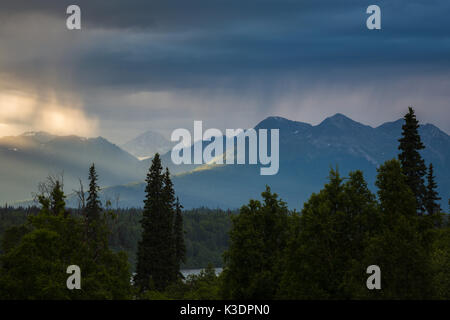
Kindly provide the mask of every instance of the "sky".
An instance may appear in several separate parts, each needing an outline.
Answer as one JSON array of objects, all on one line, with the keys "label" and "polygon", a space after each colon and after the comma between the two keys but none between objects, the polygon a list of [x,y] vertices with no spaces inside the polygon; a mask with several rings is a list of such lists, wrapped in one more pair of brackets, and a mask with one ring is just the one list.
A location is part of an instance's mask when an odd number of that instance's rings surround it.
[{"label": "sky", "polygon": [[[434,124],[450,134],[450,2],[446,0],[269,0],[154,0],[150,1],[46,0],[0,0],[0,136],[39,130],[60,134],[74,134],[82,136],[103,136],[120,145],[148,129],[158,132],[168,137],[175,128],[193,129],[193,120],[203,120],[204,128],[251,128],[268,116],[279,116],[315,124],[336,113],[342,113],[357,121],[374,126],[400,118],[412,104],[421,122]],[[67,30],[66,25],[66,7],[76,3],[81,9],[81,30]],[[367,7],[373,3],[381,8],[381,30],[367,30]]]}]

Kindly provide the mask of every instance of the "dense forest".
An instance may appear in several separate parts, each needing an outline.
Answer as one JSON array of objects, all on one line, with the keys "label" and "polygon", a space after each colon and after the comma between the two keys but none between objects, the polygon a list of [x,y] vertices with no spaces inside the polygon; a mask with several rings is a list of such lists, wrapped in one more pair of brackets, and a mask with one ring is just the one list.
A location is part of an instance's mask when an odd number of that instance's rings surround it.
[{"label": "dense forest", "polygon": [[[0,260],[0,299],[450,299],[450,232],[449,217],[440,206],[432,163],[426,164],[419,152],[425,148],[418,133],[418,123],[413,109],[409,108],[404,120],[398,158],[387,161],[378,167],[375,194],[370,191],[363,172],[356,169],[344,177],[336,167],[330,169],[327,183],[305,203],[301,211],[289,210],[285,202],[268,186],[262,193],[262,201],[252,199],[237,212],[202,209],[183,211],[172,184],[169,169],[163,170],[158,153],[154,158],[146,179],[146,194],[142,209],[113,210],[110,203],[100,204],[98,180],[94,164],[89,170],[89,191],[80,191],[80,207],[76,210],[66,208],[61,180],[51,179],[42,185],[36,197],[40,207],[15,209],[7,207],[0,210],[1,253]],[[66,286],[66,267],[75,264],[82,270],[82,290],[68,290]],[[376,289],[368,286],[368,266],[375,266],[380,270],[381,284]],[[206,267],[201,273],[184,278],[179,270],[184,267]],[[216,276],[213,266],[223,266],[223,272]]]},{"label": "dense forest", "polygon": [[[199,209],[183,210],[186,250],[186,261],[182,266],[183,269],[198,269],[206,267],[210,264],[215,267],[223,267],[223,260],[222,256],[224,252],[228,247],[228,234],[231,224],[231,215],[239,213],[237,211],[224,211],[219,209],[197,208]],[[133,272],[135,271],[137,244],[141,236],[141,229],[142,209],[119,209],[112,209],[113,216],[108,217],[108,224],[111,231],[109,235],[109,244],[112,250],[116,252],[122,251],[126,252]],[[4,232],[14,226],[20,226],[26,222],[28,216],[37,215],[41,209],[37,206],[26,208],[5,207],[0,207],[0,239],[2,239]],[[82,215],[78,209],[73,209],[69,211],[71,215],[81,219]],[[3,249],[0,245],[0,255]]]}]

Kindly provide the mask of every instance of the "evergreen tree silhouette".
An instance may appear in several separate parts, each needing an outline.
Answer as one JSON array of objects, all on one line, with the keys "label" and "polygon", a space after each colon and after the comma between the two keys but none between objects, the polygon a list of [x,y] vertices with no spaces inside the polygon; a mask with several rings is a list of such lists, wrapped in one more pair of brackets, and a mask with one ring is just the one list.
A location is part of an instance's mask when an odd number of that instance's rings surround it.
[{"label": "evergreen tree silhouette", "polygon": [[101,204],[98,193],[100,189],[98,185],[98,176],[96,172],[95,166],[96,165],[92,164],[89,170],[89,187],[88,194],[85,211],[85,215],[87,232],[87,238],[90,240],[95,241],[98,239],[99,233],[98,227],[101,214],[102,210]]},{"label": "evergreen tree silhouette", "polygon": [[176,279],[175,268],[175,249],[173,233],[174,215],[174,192],[168,169],[163,175],[160,156],[157,152],[154,157],[146,179],[147,184],[145,190],[146,196],[144,203],[143,217],[141,221],[142,227],[142,237],[138,245],[136,274],[134,279],[135,283],[142,291],[154,289],[162,291],[171,283]]},{"label": "evergreen tree silhouette", "polygon": [[177,273],[179,273],[180,265],[186,261],[186,249],[184,240],[183,219],[182,213],[181,209],[183,208],[179,201],[177,196],[175,204],[175,214],[174,229],[175,251],[176,265],[175,265]]},{"label": "evergreen tree silhouette", "polygon": [[409,107],[408,112],[404,117],[405,122],[402,127],[402,136],[399,140],[400,144],[398,148],[401,152],[398,157],[401,163],[403,173],[406,177],[407,184],[411,189],[416,200],[417,213],[422,214],[425,210],[425,198],[426,190],[424,182],[424,177],[426,173],[426,168],[425,163],[419,152],[421,150],[425,148],[418,132],[419,125],[413,109]]},{"label": "evergreen tree silhouette", "polygon": [[435,180],[433,166],[431,163],[429,166],[427,177],[427,182],[425,200],[425,207],[428,214],[431,215],[438,213],[440,210],[440,205],[436,202],[442,199],[438,196],[438,192],[436,191],[437,187]]}]

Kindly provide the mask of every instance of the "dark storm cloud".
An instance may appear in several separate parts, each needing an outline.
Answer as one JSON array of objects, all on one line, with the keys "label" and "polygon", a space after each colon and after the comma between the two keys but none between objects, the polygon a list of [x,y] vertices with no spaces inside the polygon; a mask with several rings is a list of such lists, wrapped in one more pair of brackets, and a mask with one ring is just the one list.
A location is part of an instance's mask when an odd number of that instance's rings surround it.
[{"label": "dark storm cloud", "polygon": [[[395,1],[327,0],[196,0],[128,1],[67,0],[44,1],[0,1],[0,73],[14,78],[25,86],[46,87],[76,94],[87,104],[88,112],[111,122],[142,120],[149,107],[155,118],[163,119],[166,110],[178,107],[193,117],[197,114],[213,119],[215,115],[206,113],[205,104],[242,112],[242,104],[249,105],[248,113],[256,119],[244,124],[242,118],[233,118],[241,125],[249,125],[269,114],[278,113],[291,118],[308,117],[304,121],[321,119],[331,112],[353,112],[349,115],[363,122],[366,115],[373,115],[372,124],[386,120],[401,113],[400,106],[427,102],[427,107],[445,129],[450,130],[450,123],[442,119],[449,100],[450,46],[450,3],[446,0],[399,0]],[[378,4],[382,10],[382,31],[370,31],[365,27],[366,9],[369,4]],[[69,4],[78,4],[82,11],[82,31],[65,30],[66,9]],[[137,95],[137,92],[169,92],[176,97]]]},{"label": "dark storm cloud", "polygon": [[[56,64],[59,70],[70,69],[71,75],[87,86],[139,86],[151,89],[213,85],[234,79],[240,82],[256,77],[273,77],[295,72],[313,78],[322,68],[366,70],[406,66],[413,63],[428,67],[448,68],[450,26],[447,18],[450,14],[450,3],[443,1],[381,1],[383,31],[370,31],[365,28],[365,9],[369,3],[362,1],[340,1],[226,0],[96,1],[76,1],[82,9],[83,29],[80,36],[67,35],[65,42],[71,42],[71,50],[57,60],[50,54],[27,61],[20,59],[20,65],[10,64],[11,69],[22,71],[31,77]],[[38,13],[51,16],[64,22],[66,7],[74,1],[14,1],[0,5],[1,15],[10,20],[29,14]],[[89,37],[96,30],[108,30],[114,34],[103,39]]]},{"label": "dark storm cloud", "polygon": [[316,1],[268,0],[249,0],[245,1],[237,0],[161,0],[157,1],[131,0],[81,0],[77,1],[63,0],[48,0],[44,1],[16,0],[0,3],[1,14],[5,17],[11,17],[12,15],[38,12],[51,15],[58,16],[71,4],[76,4],[85,10],[85,17],[87,24],[109,28],[157,28],[163,30],[173,30],[180,29],[185,30],[193,27],[204,26],[213,27],[218,25],[232,23],[239,20],[243,21],[260,20],[278,20],[288,18],[302,13],[306,15],[313,14],[319,10],[344,10],[348,7],[358,5],[359,1],[336,1],[326,0],[320,2]]}]

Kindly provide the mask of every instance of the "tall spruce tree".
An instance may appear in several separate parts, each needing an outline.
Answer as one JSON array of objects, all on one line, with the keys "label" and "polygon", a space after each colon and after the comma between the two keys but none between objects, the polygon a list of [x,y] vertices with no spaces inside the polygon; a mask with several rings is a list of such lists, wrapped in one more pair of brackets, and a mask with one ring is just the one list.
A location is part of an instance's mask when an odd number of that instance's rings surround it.
[{"label": "tall spruce tree", "polygon": [[178,276],[179,272],[179,267],[177,263],[176,254],[176,246],[174,230],[175,212],[175,193],[171,179],[169,170],[167,166],[163,175],[163,198],[165,207],[164,212],[165,222],[164,229],[167,234],[166,237],[167,243],[171,245],[166,248],[167,265],[172,267],[172,271],[169,275],[169,281],[172,282],[176,280]]},{"label": "tall spruce tree", "polygon": [[134,280],[136,285],[143,291],[151,289],[162,291],[174,280],[174,257],[173,226],[173,207],[170,207],[170,203],[173,204],[173,192],[168,171],[164,175],[162,172],[161,160],[158,152],[154,157],[146,179],[147,184],[145,190],[146,196],[144,203],[143,217],[141,221],[143,231],[141,240],[138,245],[136,274]]},{"label": "tall spruce tree", "polygon": [[[173,184],[170,177],[170,173],[168,168],[167,167],[163,175],[163,197],[165,208],[166,206],[167,213],[172,215],[172,219],[171,220],[173,224],[174,213],[175,211],[175,193],[173,188]],[[169,224],[170,220],[168,220]]]},{"label": "tall spruce tree", "polygon": [[421,150],[425,148],[418,132],[419,125],[413,109],[409,107],[408,112],[404,117],[405,122],[402,127],[402,136],[399,140],[400,144],[398,148],[401,152],[398,157],[401,162],[403,173],[406,177],[407,184],[411,189],[416,200],[417,211],[421,215],[425,209],[425,195],[426,191],[424,181],[424,177],[426,173],[426,168],[425,163],[419,152]]},{"label": "tall spruce tree", "polygon": [[89,241],[94,242],[98,241],[100,236],[100,220],[102,209],[98,194],[101,188],[98,185],[98,176],[96,172],[95,166],[96,165],[92,164],[89,170],[89,188],[85,211],[87,237]]},{"label": "tall spruce tree", "polygon": [[174,232],[175,250],[176,270],[178,274],[182,263],[184,263],[186,259],[186,249],[184,239],[184,235],[182,209],[182,207],[177,196],[175,204],[175,211]]},{"label": "tall spruce tree", "polygon": [[427,176],[427,182],[425,198],[425,206],[426,210],[429,215],[433,215],[439,212],[440,210],[440,205],[436,202],[442,199],[438,196],[438,192],[436,191],[437,187],[435,180],[434,174],[433,165],[430,163]]}]

